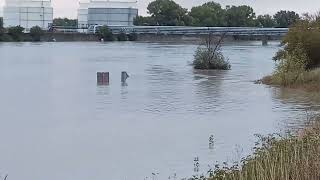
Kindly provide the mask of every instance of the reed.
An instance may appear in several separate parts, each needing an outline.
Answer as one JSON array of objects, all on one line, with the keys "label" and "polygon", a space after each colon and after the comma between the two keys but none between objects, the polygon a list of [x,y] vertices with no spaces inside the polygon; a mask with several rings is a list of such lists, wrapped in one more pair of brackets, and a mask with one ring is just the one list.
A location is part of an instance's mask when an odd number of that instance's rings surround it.
[{"label": "reed", "polygon": [[254,154],[242,160],[242,162],[231,167],[226,166],[222,167],[216,166],[216,168],[209,179],[210,180],[316,180],[320,179],[320,123],[316,123],[307,128],[297,135],[289,135],[285,137],[281,137],[274,135],[266,137],[260,137],[260,141],[256,145],[254,152]]}]

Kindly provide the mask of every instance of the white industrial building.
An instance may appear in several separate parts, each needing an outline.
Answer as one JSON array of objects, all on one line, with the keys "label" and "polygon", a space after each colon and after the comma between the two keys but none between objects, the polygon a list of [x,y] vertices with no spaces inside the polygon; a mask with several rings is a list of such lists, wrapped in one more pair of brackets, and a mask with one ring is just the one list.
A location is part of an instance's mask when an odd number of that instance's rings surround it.
[{"label": "white industrial building", "polygon": [[112,1],[108,0],[92,0],[88,1],[80,1],[79,5],[78,14],[78,28],[86,28],[92,25],[98,25],[119,26],[132,26],[134,19],[138,14],[137,1],[126,1],[116,0]]},{"label": "white industrial building", "polygon": [[3,9],[4,26],[7,27],[15,26],[19,26],[24,27],[28,32],[32,26],[38,26],[44,29],[48,29],[49,25],[52,24],[53,20],[53,9],[51,5],[51,0],[5,0],[5,5]]}]

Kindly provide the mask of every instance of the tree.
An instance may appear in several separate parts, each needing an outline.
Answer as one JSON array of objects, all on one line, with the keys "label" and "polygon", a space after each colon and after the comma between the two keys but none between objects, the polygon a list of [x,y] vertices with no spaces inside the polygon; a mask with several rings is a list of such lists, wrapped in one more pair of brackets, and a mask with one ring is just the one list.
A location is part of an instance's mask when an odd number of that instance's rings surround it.
[{"label": "tree", "polygon": [[[289,30],[282,43],[284,46],[284,48],[280,50],[273,59],[279,61],[283,59],[288,59],[287,57],[292,55],[296,55],[295,51],[298,49],[301,49],[306,52],[307,60],[305,63],[305,69],[310,70],[320,66],[320,30],[319,32],[320,26],[320,17],[313,19],[308,19],[302,20],[291,26]],[[300,58],[294,58],[298,60]]]},{"label": "tree", "polygon": [[259,15],[257,18],[257,25],[261,27],[273,27],[277,24],[276,23],[272,16],[271,16],[267,14],[265,15]]},{"label": "tree", "polygon": [[0,17],[0,29],[3,29],[3,17]]},{"label": "tree", "polygon": [[225,20],[225,11],[221,6],[219,3],[212,2],[208,2],[200,6],[194,7],[192,8],[190,13],[189,14],[192,18],[192,25],[195,26],[209,26],[207,27],[214,26],[224,26],[226,25]]},{"label": "tree", "polygon": [[147,8],[149,13],[154,20],[155,21],[155,25],[162,25],[167,26],[165,25],[171,26],[184,25],[188,25],[192,22],[190,22],[190,17],[188,17],[187,13],[187,9],[183,8],[172,0],[155,0],[149,4]]},{"label": "tree", "polygon": [[139,26],[152,26],[156,25],[156,23],[153,17],[147,16],[145,17],[141,16],[137,16],[134,20],[134,25]]},{"label": "tree", "polygon": [[77,19],[60,18],[55,18],[53,21],[53,23],[55,26],[59,26],[72,27],[77,27],[78,24]]},{"label": "tree", "polygon": [[213,69],[228,70],[232,67],[228,61],[224,56],[221,50],[221,44],[226,34],[226,32],[223,36],[218,39],[215,39],[212,34],[208,34],[210,35],[205,39],[204,46],[199,46],[196,51],[194,58],[193,65],[195,69]]},{"label": "tree", "polygon": [[12,38],[14,41],[21,41],[22,39],[24,28],[20,26],[14,26],[16,27],[12,27],[8,28],[8,33]]},{"label": "tree", "polygon": [[282,10],[278,12],[274,15],[274,18],[276,22],[278,27],[288,27],[294,24],[298,21],[300,20],[300,15],[293,11],[284,11]]},{"label": "tree", "polygon": [[35,26],[31,28],[30,31],[30,36],[31,36],[33,41],[39,41],[41,40],[41,36],[45,33],[44,32],[39,26]]},{"label": "tree", "polygon": [[102,39],[106,41],[112,41],[114,40],[114,36],[112,32],[108,27],[108,26],[105,25],[105,26],[100,27],[98,30],[97,34],[100,40],[101,39]]},{"label": "tree", "polygon": [[231,27],[250,27],[255,26],[255,19],[256,17],[253,8],[249,6],[244,5],[242,6],[235,6],[227,7],[226,12],[226,21],[228,26]]},{"label": "tree", "polygon": [[120,41],[127,41],[128,39],[127,34],[123,31],[121,32],[117,35],[117,40]]}]

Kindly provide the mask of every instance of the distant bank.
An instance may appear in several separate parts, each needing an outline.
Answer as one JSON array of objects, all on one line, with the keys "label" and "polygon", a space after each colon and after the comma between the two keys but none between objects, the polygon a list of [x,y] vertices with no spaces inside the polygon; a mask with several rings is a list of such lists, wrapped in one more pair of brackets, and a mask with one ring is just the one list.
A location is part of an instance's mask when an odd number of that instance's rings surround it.
[{"label": "distant bank", "polygon": [[[137,38],[132,41],[153,42],[190,42],[199,43],[203,39],[209,35],[207,34],[196,34],[192,35],[174,34],[136,34]],[[41,42],[64,42],[85,41],[83,42],[89,41],[93,42],[96,41],[100,41],[99,37],[95,34],[73,33],[44,33],[41,37]],[[276,34],[274,35],[270,35],[266,36],[260,35],[226,35],[225,41],[249,40],[259,41],[268,40],[280,40],[285,36],[280,34]],[[32,41],[30,38],[30,34],[27,33],[22,35],[21,41],[27,42]],[[3,42],[10,42],[13,40],[5,40],[4,38]],[[117,41],[117,38],[114,39]],[[218,36],[220,35],[215,35]]]}]

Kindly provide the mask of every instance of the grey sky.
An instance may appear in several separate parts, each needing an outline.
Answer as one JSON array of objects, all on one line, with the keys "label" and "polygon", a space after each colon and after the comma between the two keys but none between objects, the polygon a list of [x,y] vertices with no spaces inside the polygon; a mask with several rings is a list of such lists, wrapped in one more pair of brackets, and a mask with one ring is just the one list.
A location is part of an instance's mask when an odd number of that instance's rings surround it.
[{"label": "grey sky", "polygon": [[[320,0],[213,0],[222,4],[223,6],[228,5],[240,5],[244,4],[252,6],[258,14],[270,13],[272,14],[279,10],[283,9],[288,10],[292,10],[296,11],[300,13],[309,12],[316,12],[320,10]],[[54,17],[65,17],[76,18],[77,14],[76,10],[78,6],[78,0],[52,0],[54,8]],[[210,0],[174,0],[186,8],[191,8],[192,6],[199,5]],[[148,4],[151,0],[138,0],[138,4],[140,12],[140,14],[145,15],[146,13],[146,8]],[[4,0],[0,0],[0,5],[4,5]]]}]

